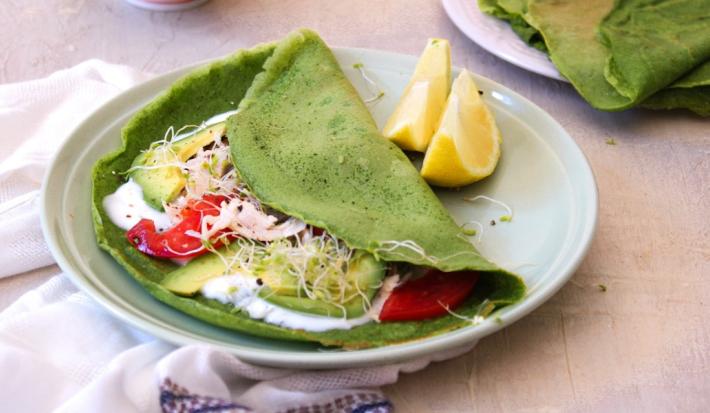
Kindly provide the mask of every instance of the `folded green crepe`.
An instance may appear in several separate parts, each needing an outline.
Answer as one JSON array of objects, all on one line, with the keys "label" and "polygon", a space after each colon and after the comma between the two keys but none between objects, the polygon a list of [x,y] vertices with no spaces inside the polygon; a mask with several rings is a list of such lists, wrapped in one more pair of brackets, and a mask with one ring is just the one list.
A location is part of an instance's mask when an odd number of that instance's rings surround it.
[{"label": "folded green crepe", "polygon": [[710,62],[706,62],[682,78],[671,85],[657,92],[641,103],[642,106],[652,109],[664,109],[687,108],[703,116],[710,116]]},{"label": "folded green crepe", "polygon": [[710,0],[686,0],[668,1],[646,0],[591,0],[585,1],[563,0],[478,0],[482,11],[511,22],[511,26],[528,43],[540,49],[539,38],[534,35],[533,30],[541,35],[551,59],[558,69],[591,105],[602,110],[617,111],[640,105],[657,109],[686,108],[705,116],[710,115],[710,27],[705,16],[710,8]]},{"label": "folded green crepe", "polygon": [[[288,329],[252,319],[234,307],[201,296],[183,297],[173,294],[161,285],[166,273],[178,266],[142,254],[127,242],[125,232],[111,223],[102,207],[103,198],[117,189],[124,180],[112,171],[126,171],[136,156],[172,126],[199,123],[213,115],[231,110],[238,104],[240,111],[229,119],[227,133],[236,169],[261,203],[326,230],[352,247],[369,251],[380,259],[420,264],[449,271],[466,269],[484,271],[472,297],[456,311],[463,315],[474,316],[485,298],[497,306],[513,303],[523,297],[526,288],[520,278],[503,270],[481,257],[472,245],[461,236],[459,228],[402,151],[381,136],[366,107],[342,72],[330,50],[315,33],[301,29],[278,43],[257,46],[200,69],[175,83],[169,90],[137,113],[122,130],[123,147],[99,161],[93,171],[93,210],[98,243],[158,300],[211,324],[264,337],[319,342],[326,345],[360,348],[384,345],[423,338],[465,326],[469,322],[452,316],[413,322],[370,323],[347,330],[333,330],[319,333]],[[421,247],[423,254],[401,246],[402,241]]]}]

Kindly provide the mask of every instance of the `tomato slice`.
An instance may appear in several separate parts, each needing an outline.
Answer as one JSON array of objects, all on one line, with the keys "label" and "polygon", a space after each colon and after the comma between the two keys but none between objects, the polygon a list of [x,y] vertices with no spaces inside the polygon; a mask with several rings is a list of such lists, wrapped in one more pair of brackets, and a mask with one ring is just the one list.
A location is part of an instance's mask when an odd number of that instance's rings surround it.
[{"label": "tomato slice", "polygon": [[430,270],[421,277],[407,282],[395,288],[385,302],[379,317],[380,321],[407,321],[422,320],[441,316],[447,314],[446,308],[453,310],[463,302],[470,294],[479,278],[479,273],[470,271],[464,271],[444,273],[438,270]]},{"label": "tomato slice", "polygon": [[[219,207],[222,201],[228,200],[226,196],[216,195],[204,195],[202,199],[190,203],[181,213],[182,221],[164,232],[157,231],[153,220],[142,219],[126,233],[128,241],[137,249],[147,255],[160,258],[192,258],[206,253],[207,249],[203,248],[201,239],[186,234],[187,231],[193,231],[200,232],[202,219],[206,215],[214,216],[219,215]],[[216,248],[222,243],[215,243]]]}]

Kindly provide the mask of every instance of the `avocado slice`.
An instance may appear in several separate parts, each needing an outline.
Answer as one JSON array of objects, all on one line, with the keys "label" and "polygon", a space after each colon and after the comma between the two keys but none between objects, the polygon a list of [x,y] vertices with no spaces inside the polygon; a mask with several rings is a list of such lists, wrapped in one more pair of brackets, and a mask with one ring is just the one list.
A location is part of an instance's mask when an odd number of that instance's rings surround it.
[{"label": "avocado slice", "polygon": [[[337,317],[343,317],[343,308],[321,300],[310,299],[299,295],[299,287],[295,277],[285,274],[280,274],[274,271],[264,271],[257,276],[263,281],[265,287],[260,291],[260,296],[273,304],[296,311],[313,314]],[[346,276],[349,284],[356,285],[362,293],[342,304],[345,310],[345,316],[349,318],[357,317],[365,313],[365,296],[369,302],[373,299],[380,286],[385,273],[385,265],[370,254],[358,251],[350,262]],[[163,287],[178,295],[191,296],[198,292],[203,285],[211,279],[224,275],[226,271],[226,266],[218,254],[207,254],[193,260],[181,267],[168,273],[161,283]],[[345,292],[346,296],[354,295],[357,289],[350,289]],[[228,254],[228,247],[220,251],[221,255]]]},{"label": "avocado slice", "polygon": [[[159,210],[163,209],[162,202],[170,202],[178,196],[186,184],[186,179],[181,169],[174,164],[186,161],[197,153],[199,149],[210,144],[217,137],[224,136],[226,123],[222,122],[208,127],[192,135],[171,144],[152,148],[138,155],[134,160],[131,167],[133,170],[130,175],[137,184],[142,187],[144,200],[153,207]],[[150,168],[140,168],[146,166]]]},{"label": "avocado slice", "polygon": [[290,274],[279,271],[275,271],[266,269],[266,270],[258,273],[257,275],[268,288],[269,294],[273,294],[281,296],[295,296],[299,295],[299,287],[297,278]]},{"label": "avocado slice", "polygon": [[226,268],[224,261],[216,254],[207,254],[192,260],[185,265],[168,273],[161,283],[161,285],[173,293],[184,296],[190,296],[196,294],[205,283],[211,279],[224,275]]},{"label": "avocado slice", "polygon": [[[365,296],[370,303],[380,287],[385,274],[385,266],[383,262],[379,261],[372,255],[359,250],[349,264],[346,276],[349,284],[354,284],[358,288],[345,290],[345,296],[356,295],[352,299],[342,304],[342,307],[320,300],[316,300],[301,296],[294,296],[295,294],[283,294],[272,289],[268,281],[264,279],[265,288],[261,291],[260,296],[273,304],[296,311],[325,316],[354,318],[364,314],[366,309]],[[354,295],[359,289],[362,294]],[[282,286],[280,291],[284,291]]]},{"label": "avocado slice", "polygon": [[199,149],[208,145],[215,140],[215,138],[224,136],[226,129],[226,122],[221,122],[207,127],[192,135],[173,143],[171,146],[173,150],[181,161],[185,161],[197,153]]},{"label": "avocado slice", "polygon": [[[230,256],[230,247],[223,247],[218,254],[207,254],[194,259],[183,266],[168,273],[160,284],[172,292],[178,295],[191,296],[198,292],[207,281],[226,274],[227,270],[225,263],[221,256],[228,260]],[[295,277],[274,271],[264,271],[255,276],[261,279],[268,287],[271,294],[288,295],[298,295],[298,283]]]}]

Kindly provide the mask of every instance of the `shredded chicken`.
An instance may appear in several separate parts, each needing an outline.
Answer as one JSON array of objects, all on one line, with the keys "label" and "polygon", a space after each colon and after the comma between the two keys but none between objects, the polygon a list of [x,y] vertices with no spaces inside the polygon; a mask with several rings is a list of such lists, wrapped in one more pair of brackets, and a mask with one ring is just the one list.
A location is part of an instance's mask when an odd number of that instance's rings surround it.
[{"label": "shredded chicken", "polygon": [[294,236],[306,228],[306,224],[295,218],[281,216],[276,211],[272,214],[265,212],[258,200],[250,196],[243,184],[239,182],[236,172],[232,165],[229,145],[218,136],[210,147],[202,148],[191,158],[182,164],[181,168],[187,179],[184,194],[173,201],[162,206],[174,225],[182,220],[181,213],[191,200],[199,200],[206,194],[225,195],[229,200],[219,205],[220,212],[217,216],[204,216],[200,233],[187,234],[206,240],[213,240],[215,236],[227,234],[259,241],[269,241]]},{"label": "shredded chicken", "polygon": [[184,171],[188,177],[187,182],[186,189],[188,197],[198,199],[206,193],[213,193],[232,194],[237,188],[237,182],[235,174],[231,166],[229,147],[220,143],[208,150],[200,149],[196,155],[185,163]]},{"label": "shredded chicken", "polygon": [[231,230],[234,235],[261,241],[270,241],[295,235],[305,229],[306,224],[295,218],[290,218],[277,226],[277,218],[264,212],[249,200],[234,198],[228,202],[223,202],[220,206],[220,214],[216,216],[207,216],[203,218],[201,232],[202,239],[210,239],[225,229]]},{"label": "shredded chicken", "polygon": [[163,208],[165,212],[168,216],[173,225],[179,223],[182,219],[181,211],[187,206],[187,197],[181,196],[172,202],[168,203],[163,202]]}]

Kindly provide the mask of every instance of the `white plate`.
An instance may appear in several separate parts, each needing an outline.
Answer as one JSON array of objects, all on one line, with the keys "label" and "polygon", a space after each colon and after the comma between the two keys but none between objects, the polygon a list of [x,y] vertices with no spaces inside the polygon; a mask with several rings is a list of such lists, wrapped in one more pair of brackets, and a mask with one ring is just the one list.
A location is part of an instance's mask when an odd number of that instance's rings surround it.
[{"label": "white plate", "polygon": [[[159,76],[117,96],[93,113],[71,134],[58,153],[46,176],[42,192],[42,226],[49,246],[58,263],[77,285],[121,319],[158,337],[177,344],[207,343],[231,352],[246,361],[276,366],[302,368],[337,368],[397,362],[467,345],[516,321],[549,299],[571,276],[582,260],[591,242],[597,218],[597,191],[591,169],[577,144],[550,115],[528,100],[499,84],[477,75],[476,81],[495,117],[503,136],[502,157],[494,176],[458,191],[442,191],[438,194],[459,224],[473,219],[485,224],[482,238],[476,245],[484,255],[522,276],[530,289],[522,302],[506,307],[482,323],[419,341],[357,351],[325,352],[316,344],[265,339],[225,329],[197,320],[158,301],[139,286],[128,273],[96,244],[91,216],[91,168],[97,160],[120,145],[120,129],[133,114],[181,76],[194,69],[196,65]],[[369,74],[385,92],[384,98],[370,107],[380,127],[396,104],[416,64],[416,57],[378,51],[357,49],[333,49],[345,73],[364,97],[372,95],[353,63],[362,63]],[[463,201],[462,197],[484,194],[506,202],[514,208],[513,221],[492,226],[485,223],[506,213],[494,205],[483,202],[473,205]]]},{"label": "white plate", "polygon": [[487,51],[517,66],[535,73],[558,80],[567,81],[557,70],[546,54],[528,45],[517,36],[508,23],[480,11],[476,0],[442,0],[443,7],[451,20],[465,35]]},{"label": "white plate", "polygon": [[182,11],[200,6],[209,0],[194,0],[176,1],[172,2],[168,1],[159,2],[161,1],[139,0],[123,0],[136,7],[152,11],[168,12],[173,11]]}]

